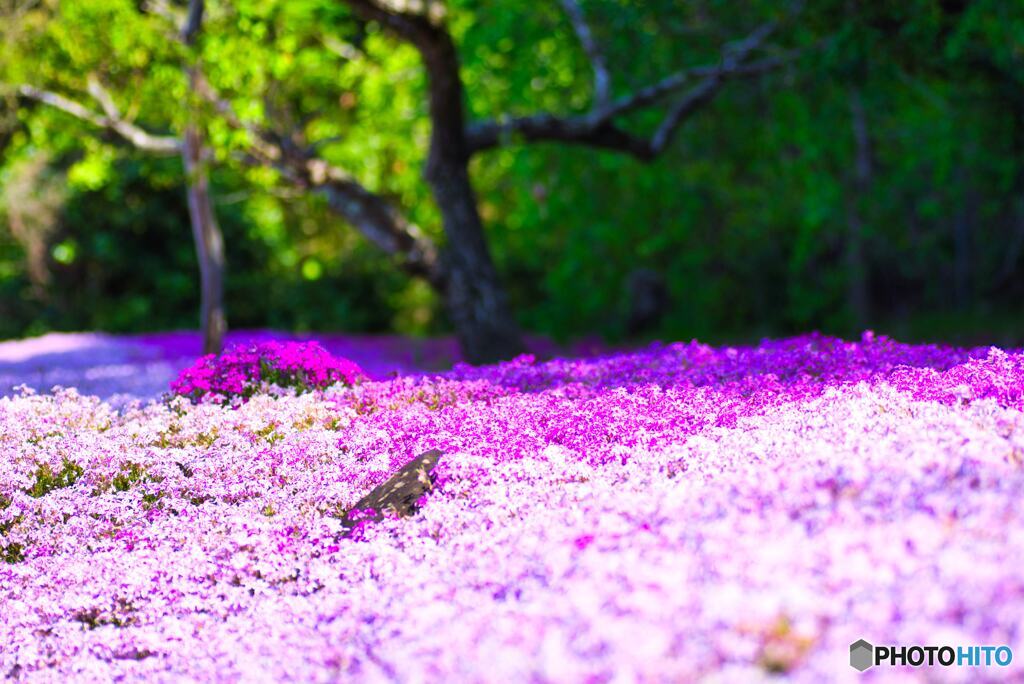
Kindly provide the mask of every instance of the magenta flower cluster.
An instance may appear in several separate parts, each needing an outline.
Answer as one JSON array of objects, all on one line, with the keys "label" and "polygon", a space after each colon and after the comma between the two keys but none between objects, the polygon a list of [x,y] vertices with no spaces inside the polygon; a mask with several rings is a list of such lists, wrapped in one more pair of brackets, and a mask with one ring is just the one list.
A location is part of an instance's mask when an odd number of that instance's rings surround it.
[{"label": "magenta flower cluster", "polygon": [[233,346],[220,355],[205,355],[184,371],[171,383],[172,394],[189,398],[194,402],[209,401],[216,403],[246,401],[257,392],[272,389],[294,389],[296,393],[325,388],[338,383],[350,387],[364,377],[361,369],[351,361],[333,356],[315,342],[269,341],[256,344]]},{"label": "magenta flower cluster", "polygon": [[[1019,681],[1021,667],[934,672],[896,668],[859,675],[848,664],[850,643],[1004,645],[1024,654],[1024,404],[1024,356],[1017,351],[903,344],[868,333],[855,342],[814,334],[734,348],[682,342],[587,359],[523,357],[501,365],[333,385],[315,393],[257,391],[234,410],[182,398],[120,405],[67,390],[0,397],[0,677],[39,681],[261,681],[628,682]],[[442,450],[435,485],[414,517],[380,521],[343,535],[342,514],[418,453]]]}]

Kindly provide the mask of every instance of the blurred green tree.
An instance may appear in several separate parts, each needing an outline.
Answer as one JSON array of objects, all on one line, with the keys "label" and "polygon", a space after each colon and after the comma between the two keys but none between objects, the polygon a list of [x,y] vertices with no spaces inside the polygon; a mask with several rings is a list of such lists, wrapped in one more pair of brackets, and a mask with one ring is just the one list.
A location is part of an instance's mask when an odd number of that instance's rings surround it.
[{"label": "blurred green tree", "polygon": [[[198,121],[188,118],[181,136],[151,134],[124,115],[96,72],[90,70],[85,75],[86,89],[98,112],[57,92],[41,89],[29,83],[16,85],[15,94],[50,106],[105,131],[115,134],[139,150],[159,155],[180,155],[185,173],[189,214],[200,273],[201,306],[200,321],[205,353],[220,353],[226,328],[223,298],[223,237],[217,223],[209,191],[205,137]],[[154,33],[142,30],[139,35],[115,34],[112,38],[113,55],[124,54],[126,59],[145,62],[147,58],[142,41],[154,39]],[[191,0],[177,40],[189,52],[201,28],[204,6],[203,0]],[[50,33],[54,40],[54,48],[73,58],[84,51],[72,49],[82,36],[59,27]],[[9,21],[22,20],[28,28],[40,15],[32,10],[34,2],[14,2],[7,12]],[[109,19],[121,20],[128,16],[128,20],[117,25],[119,29],[130,32],[135,28],[146,29],[127,12]],[[194,90],[199,67],[194,64],[187,69],[190,87]],[[14,58],[3,62],[15,76],[19,73],[21,65]],[[6,38],[21,38],[17,27]],[[38,268],[38,257],[30,256],[30,262]],[[29,41],[29,46],[38,47],[40,43]],[[51,8],[43,8],[43,14]]]},{"label": "blurred green tree", "polygon": [[[507,296],[506,325],[565,338],[592,331],[612,340],[633,336],[732,339],[818,328],[847,335],[869,325],[901,336],[1013,342],[1024,334],[1016,309],[1024,290],[1024,68],[1024,5],[997,1],[813,2],[744,62],[744,87],[717,87],[655,157],[649,145],[680,103],[744,44],[734,39],[783,16],[773,2],[587,0],[585,4],[451,1],[439,26],[457,49],[468,165],[483,249],[493,259],[483,289]],[[372,5],[323,0],[210,2],[201,39],[190,49],[177,32],[188,11],[183,2],[41,1],[3,23],[2,81],[45,89],[104,114],[89,92],[90,77],[102,84],[127,121],[152,135],[180,137],[192,118],[208,138],[210,181],[232,266],[225,288],[233,324],[433,332],[442,331],[448,264],[461,258],[449,233],[454,204],[445,210],[420,172],[432,162],[431,82],[421,50],[394,27],[433,22],[426,6]],[[0,324],[9,335],[71,325],[125,329],[181,325],[195,289],[183,274],[196,265],[170,241],[171,222],[188,220],[181,198],[187,175],[173,159],[151,161],[113,142],[120,137],[8,92],[0,100],[0,209],[11,226],[44,204],[64,207],[38,213],[50,229],[0,233]],[[599,126],[602,98],[616,104],[684,71],[676,90]],[[76,294],[102,269],[120,274],[94,291],[104,305],[77,304]],[[153,244],[138,241],[136,222],[149,223]],[[448,303],[450,321],[467,336],[466,325]],[[187,68],[200,64],[203,78],[192,85]],[[139,251],[166,256],[149,262]]]},{"label": "blurred green tree", "polygon": [[[579,5],[569,0],[561,4],[593,72],[591,103],[585,112],[556,111],[473,121],[467,120],[462,66],[447,6],[440,2],[387,3],[346,1],[353,14],[340,13],[336,4],[322,2],[242,3],[218,8],[196,54],[189,56],[193,33],[186,27],[178,41],[166,39],[167,27],[154,19],[174,18],[177,7],[153,1],[140,13],[128,2],[62,4],[25,14],[27,29],[18,42],[23,49],[47,56],[41,69],[27,68],[25,57],[6,60],[5,81],[17,84],[16,94],[47,104],[151,152],[182,152],[189,181],[193,222],[204,280],[204,326],[217,331],[206,295],[220,288],[206,283],[215,277],[218,243],[210,209],[194,209],[197,201],[206,196],[194,104],[172,109],[166,104],[202,100],[221,156],[273,174],[269,179],[323,195],[328,205],[413,274],[424,278],[442,294],[466,358],[477,363],[508,357],[522,350],[519,331],[489,250],[469,169],[473,155],[510,144],[552,142],[602,148],[649,161],[667,149],[680,125],[714,98],[729,80],[762,75],[788,61],[786,53],[757,58],[779,21],[772,17],[738,40],[725,43],[715,61],[671,72],[650,84],[616,93],[598,41]],[[347,102],[381,86],[367,74],[382,66],[371,56],[384,45],[366,50],[364,45],[379,26],[414,49],[422,72],[416,85],[424,90],[429,141],[423,172],[444,231],[444,249],[382,193],[372,191],[342,163],[347,155],[323,150],[336,143]],[[653,110],[668,101],[651,134],[633,134],[619,122],[636,113]],[[99,113],[50,87],[81,90],[81,82],[103,113]],[[181,135],[156,135],[132,120],[137,116],[185,133]],[[395,71],[383,71],[388,79],[411,67],[412,54],[396,50]],[[350,73],[361,87],[339,90],[337,73],[362,60]],[[203,14],[203,2],[192,2],[182,24],[189,26]],[[96,33],[96,43],[83,46],[79,26]],[[117,94],[133,108],[131,116],[122,116]],[[175,75],[181,62],[188,63],[186,83]],[[100,81],[116,84],[116,93]]]}]

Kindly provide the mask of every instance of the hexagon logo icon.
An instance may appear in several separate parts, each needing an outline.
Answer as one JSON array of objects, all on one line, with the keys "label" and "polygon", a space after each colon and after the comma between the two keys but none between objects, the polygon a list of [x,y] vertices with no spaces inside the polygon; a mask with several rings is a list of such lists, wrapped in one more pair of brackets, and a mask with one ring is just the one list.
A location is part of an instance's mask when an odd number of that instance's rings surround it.
[{"label": "hexagon logo icon", "polygon": [[863,672],[873,666],[873,646],[863,638],[850,645],[850,665],[859,672]]}]

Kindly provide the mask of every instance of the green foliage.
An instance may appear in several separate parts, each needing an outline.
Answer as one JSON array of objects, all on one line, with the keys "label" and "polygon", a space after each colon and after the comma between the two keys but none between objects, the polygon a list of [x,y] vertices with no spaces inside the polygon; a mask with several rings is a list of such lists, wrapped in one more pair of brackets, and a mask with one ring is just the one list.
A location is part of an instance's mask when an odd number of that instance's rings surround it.
[{"label": "green foliage", "polygon": [[[0,537],[4,537],[21,521],[22,516],[18,515],[6,520],[0,521]],[[11,498],[4,495],[0,495],[0,513],[9,508],[12,502]],[[20,552],[20,545],[13,544],[9,546],[17,546]],[[5,549],[5,554],[8,552]],[[7,561],[10,562],[17,562],[15,561]]]},{"label": "green foliage", "polygon": [[114,490],[118,492],[124,492],[129,490],[134,485],[147,479],[147,476],[144,467],[135,463],[128,463],[123,465],[119,474],[113,478],[112,483]]},{"label": "green foliage", "polygon": [[[614,341],[628,337],[629,278],[639,267],[661,273],[671,302],[667,315],[643,336],[730,339],[816,328],[847,334],[858,332],[850,291],[855,266],[847,260],[851,215],[860,216],[871,323],[911,338],[963,325],[1011,340],[1024,338],[1024,329],[1007,316],[1024,294],[1024,6],[998,0],[960,3],[920,0],[898,3],[807,2],[799,19],[777,35],[780,46],[804,48],[804,57],[768,77],[731,83],[709,107],[687,122],[671,149],[651,165],[610,153],[556,145],[507,147],[478,156],[471,168],[493,252],[524,328],[564,339],[594,332]],[[209,2],[202,40],[190,51],[177,44],[169,19],[129,0],[45,0],[3,25],[0,82],[48,87],[92,106],[88,81],[97,78],[134,122],[160,135],[180,131],[188,106],[198,107],[215,152],[214,197],[227,248],[227,309],[232,326],[436,333],[447,327],[437,296],[329,213],[320,198],[286,189],[275,172],[238,163],[252,141],[206,102],[190,102],[183,66],[196,62],[242,120],[309,146],[407,210],[411,219],[440,241],[439,217],[420,175],[429,136],[424,75],[416,52],[331,0]],[[195,327],[198,291],[179,161],[138,155],[50,106],[11,106],[0,122],[0,338],[82,327],[124,331]],[[448,21],[458,43],[470,118],[587,111],[593,97],[589,64],[558,3],[452,1]],[[619,97],[686,65],[715,63],[720,46],[782,11],[782,3],[593,1],[582,4],[611,69],[614,94]],[[873,168],[866,187],[858,187],[851,93],[863,98]],[[618,122],[639,135],[654,130],[664,106]]]},{"label": "green foliage", "polygon": [[266,440],[268,444],[272,445],[285,439],[285,435],[278,431],[276,424],[272,423],[259,430],[255,431],[254,435],[262,439]]},{"label": "green foliage", "polygon": [[12,564],[21,562],[25,560],[24,547],[21,543],[12,542],[12,543],[0,546],[0,559],[5,563]]},{"label": "green foliage", "polygon": [[55,490],[72,486],[80,479],[85,470],[76,463],[64,457],[60,471],[55,472],[47,462],[39,465],[35,474],[35,480],[26,493],[35,498],[40,498]]}]

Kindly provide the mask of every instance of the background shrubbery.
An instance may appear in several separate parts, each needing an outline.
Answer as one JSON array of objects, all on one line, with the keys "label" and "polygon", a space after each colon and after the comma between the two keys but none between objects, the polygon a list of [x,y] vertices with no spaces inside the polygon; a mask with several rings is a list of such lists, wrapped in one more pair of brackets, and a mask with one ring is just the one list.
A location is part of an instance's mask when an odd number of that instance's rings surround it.
[{"label": "background shrubbery", "polygon": [[[1021,341],[1024,253],[1024,18],[1014,2],[955,3],[934,1],[908,3],[810,3],[786,40],[811,51],[789,69],[727,87],[707,112],[687,124],[670,151],[650,165],[612,154],[557,145],[496,149],[472,167],[491,246],[520,322],[527,330],[564,339],[596,332],[609,340],[640,337],[725,339],[777,335],[814,328],[847,335],[870,325],[900,337],[1012,343]],[[0,338],[77,328],[127,331],[195,327],[198,296],[179,160],[141,156],[48,107],[21,107],[12,97],[0,102]],[[224,162],[213,167],[216,207],[228,250],[227,305],[231,326],[433,334],[449,329],[439,298],[424,283],[411,279],[310,195],[294,194]],[[330,3],[307,0],[300,3],[236,3],[246,21],[211,71],[237,68],[240,84],[281,78],[280,98],[312,111],[329,105],[345,113],[318,134],[344,140],[334,156],[377,191],[401,203],[436,238],[439,218],[419,177],[427,127],[422,76],[414,50],[387,41],[373,26],[357,28]],[[471,116],[583,108],[589,96],[590,72],[558,4],[462,2],[453,3],[452,31],[459,40]],[[644,9],[608,0],[586,4],[619,90],[640,86],[682,64],[704,63],[723,40],[740,35],[770,3],[691,3],[685,13],[674,3],[647,3]],[[661,320],[637,332],[629,329],[630,278],[640,268],[661,276],[669,303]],[[324,26],[364,51],[367,64],[345,61],[309,36]],[[858,179],[853,98],[861,102],[869,145],[870,173]],[[848,228],[853,213],[863,225],[863,258],[849,259]],[[103,28],[83,3],[74,24],[85,38]],[[850,293],[858,273],[865,278],[866,304],[860,311]],[[155,90],[174,80],[149,68]],[[8,62],[8,79],[30,68]],[[278,43],[261,47],[258,36],[274,34]],[[633,124],[641,130],[655,122],[642,115]],[[145,57],[167,71],[163,54]],[[345,91],[341,102],[330,100],[335,86]],[[230,134],[213,127],[214,144]],[[208,33],[220,41],[215,16]]]}]

